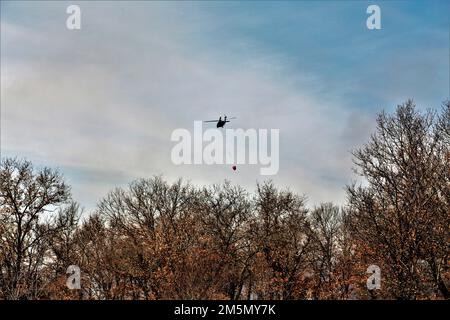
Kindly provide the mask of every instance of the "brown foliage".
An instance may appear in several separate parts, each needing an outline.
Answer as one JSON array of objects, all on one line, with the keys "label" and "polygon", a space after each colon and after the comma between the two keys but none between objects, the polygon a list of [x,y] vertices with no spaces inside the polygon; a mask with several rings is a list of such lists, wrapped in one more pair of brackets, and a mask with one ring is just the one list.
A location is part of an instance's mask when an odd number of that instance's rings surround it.
[{"label": "brown foliage", "polygon": [[[450,157],[449,146],[450,107],[448,101],[439,116],[431,112],[420,114],[409,100],[392,115],[382,113],[377,120],[378,130],[364,147],[354,152],[356,171],[365,178],[364,186],[348,186],[348,203],[344,209],[327,202],[308,210],[305,198],[290,191],[278,189],[271,181],[258,184],[254,194],[229,183],[200,188],[181,181],[169,184],[160,177],[136,180],[127,187],[114,189],[100,201],[95,211],[81,219],[82,214],[78,205],[70,201],[70,191],[58,172],[46,168],[36,171],[28,161],[9,159],[2,160],[0,175],[0,298],[6,299],[346,299],[396,298],[401,299],[449,298],[449,164]],[[367,291],[367,266],[377,264],[382,269],[382,286],[380,291]],[[81,290],[69,290],[66,286],[68,265],[78,265],[81,270]]]}]

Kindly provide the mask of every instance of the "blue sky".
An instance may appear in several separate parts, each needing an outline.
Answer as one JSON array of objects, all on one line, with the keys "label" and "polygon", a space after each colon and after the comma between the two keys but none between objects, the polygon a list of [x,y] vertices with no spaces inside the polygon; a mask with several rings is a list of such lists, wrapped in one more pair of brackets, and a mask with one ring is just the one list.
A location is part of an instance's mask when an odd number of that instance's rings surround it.
[{"label": "blue sky", "polygon": [[[37,164],[59,167],[73,186],[74,198],[87,208],[93,208],[97,200],[117,185],[123,185],[135,178],[161,174],[171,181],[180,176],[197,184],[217,183],[227,179],[253,189],[256,182],[263,180],[257,168],[246,166],[235,174],[226,166],[175,166],[170,163],[170,132],[178,127],[192,128],[193,120],[214,118],[223,113],[239,117],[234,126],[245,128],[280,128],[280,172],[272,179],[277,183],[307,195],[311,206],[325,200],[343,204],[345,199],[344,185],[358,178],[353,175],[350,150],[363,144],[374,130],[374,115],[384,109],[389,111],[408,98],[413,98],[420,108],[439,108],[441,102],[449,97],[449,3],[445,1],[372,1],[206,2],[107,2],[1,1],[1,90],[2,117],[1,140],[2,156],[26,157]],[[82,30],[70,31],[65,28],[66,6],[79,3],[82,13]],[[381,7],[382,30],[368,30],[366,8],[371,3]]]},{"label": "blue sky", "polygon": [[[240,43],[233,41],[238,37],[253,44],[262,56],[272,56],[275,61],[284,66],[281,77],[293,77],[307,73],[318,77],[317,82],[304,83],[299,79],[298,86],[304,85],[324,96],[343,98],[348,106],[369,108],[374,105],[384,105],[394,102],[383,95],[381,91],[390,91],[389,87],[398,86],[382,76],[384,72],[390,74],[393,66],[399,64],[396,72],[408,75],[399,77],[405,82],[402,94],[411,95],[410,88],[417,89],[415,98],[428,102],[435,97],[445,96],[448,92],[445,86],[425,86],[423,80],[418,78],[425,76],[437,82],[448,83],[448,62],[443,54],[448,53],[448,10],[448,3],[436,1],[427,2],[401,1],[382,2],[350,1],[303,1],[279,2],[238,3],[206,5],[208,12],[226,17],[213,24],[212,32],[199,35],[202,43],[209,42],[211,47],[221,50],[239,52]],[[370,32],[365,28],[365,9],[371,3],[378,3],[382,8],[382,30]],[[420,68],[428,74],[416,74],[416,68]],[[440,60],[440,65],[432,58],[435,53]],[[224,24],[231,27],[222,29]]]}]

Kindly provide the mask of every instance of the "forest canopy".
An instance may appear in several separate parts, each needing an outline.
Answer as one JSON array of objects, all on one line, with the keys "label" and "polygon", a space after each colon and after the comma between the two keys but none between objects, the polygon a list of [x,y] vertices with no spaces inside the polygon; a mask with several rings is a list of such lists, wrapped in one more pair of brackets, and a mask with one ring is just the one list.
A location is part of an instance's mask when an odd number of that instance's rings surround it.
[{"label": "forest canopy", "polygon": [[[365,185],[348,184],[346,204],[342,207],[325,202],[308,209],[305,197],[267,181],[257,184],[255,193],[226,181],[221,185],[195,186],[182,180],[170,184],[161,176],[132,181],[127,187],[114,189],[99,201],[95,210],[83,214],[62,174],[52,168],[37,168],[28,160],[17,158],[2,158],[0,170],[0,299],[328,299],[450,299],[449,249],[450,199],[450,102],[445,102],[439,111],[419,112],[411,100],[398,106],[393,114],[381,113],[378,117],[376,131],[365,145],[353,151],[355,172],[366,180]],[[81,289],[71,290],[66,286],[69,265],[79,266],[81,273]],[[381,271],[381,288],[367,289],[368,270],[369,265],[377,265]]]}]

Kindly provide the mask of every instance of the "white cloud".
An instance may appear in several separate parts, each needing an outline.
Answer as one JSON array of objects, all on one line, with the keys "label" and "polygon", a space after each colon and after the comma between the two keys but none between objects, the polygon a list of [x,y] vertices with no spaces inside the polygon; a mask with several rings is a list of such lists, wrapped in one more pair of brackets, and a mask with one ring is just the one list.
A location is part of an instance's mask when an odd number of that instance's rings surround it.
[{"label": "white cloud", "polygon": [[[331,101],[325,101],[291,85],[291,81],[266,68],[242,67],[242,63],[225,62],[205,54],[195,54],[203,48],[189,44],[191,32],[202,32],[170,18],[175,12],[155,6],[146,15],[137,7],[122,11],[83,5],[83,27],[79,33],[65,30],[63,20],[52,19],[36,28],[2,23],[2,78],[2,149],[9,155],[26,156],[39,163],[71,169],[67,174],[72,185],[75,198],[89,207],[116,185],[136,177],[147,177],[161,173],[170,180],[181,177],[200,184],[220,182],[227,179],[253,189],[257,180],[262,180],[257,166],[242,166],[235,172],[227,166],[173,166],[170,161],[170,151],[173,145],[169,137],[173,129],[181,127],[192,129],[193,121],[214,117],[224,113],[239,118],[231,125],[244,128],[280,128],[280,170],[274,181],[308,196],[311,202],[328,201],[344,202],[344,183],[350,180],[350,148],[367,136],[365,129],[366,118]],[[135,17],[129,24],[123,24],[117,18],[124,14]]]}]

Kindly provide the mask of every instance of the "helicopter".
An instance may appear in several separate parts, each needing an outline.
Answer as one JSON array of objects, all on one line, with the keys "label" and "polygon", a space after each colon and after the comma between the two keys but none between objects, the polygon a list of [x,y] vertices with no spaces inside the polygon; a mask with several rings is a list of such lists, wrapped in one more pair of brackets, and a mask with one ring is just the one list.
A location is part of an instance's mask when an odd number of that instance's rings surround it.
[{"label": "helicopter", "polygon": [[228,120],[226,115],[225,114],[223,121],[221,115],[218,120],[208,120],[203,122],[217,122],[216,128],[223,128],[226,123],[233,119],[236,119],[236,117],[228,118]]}]

